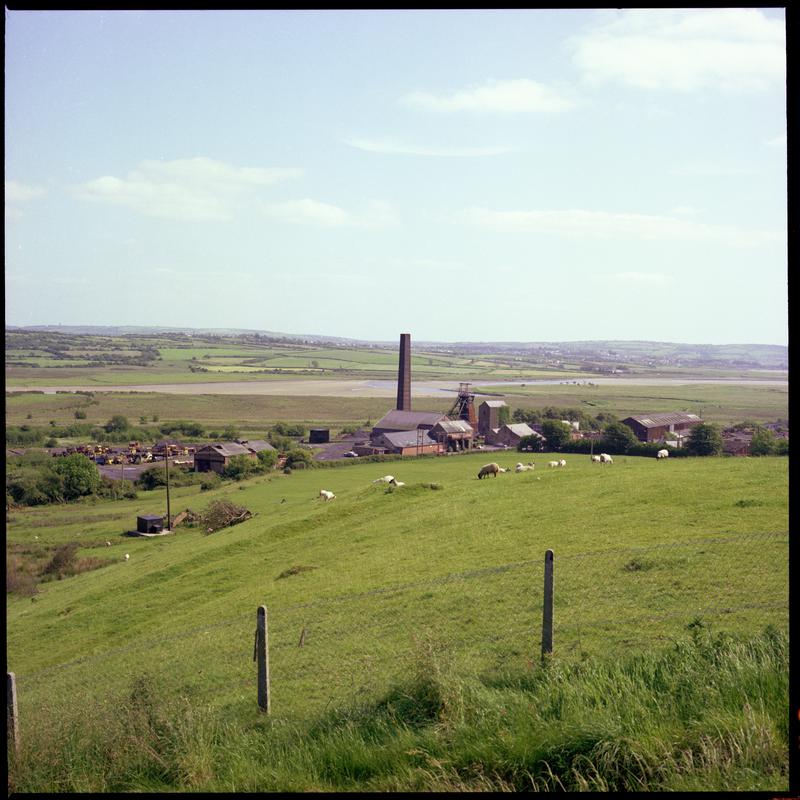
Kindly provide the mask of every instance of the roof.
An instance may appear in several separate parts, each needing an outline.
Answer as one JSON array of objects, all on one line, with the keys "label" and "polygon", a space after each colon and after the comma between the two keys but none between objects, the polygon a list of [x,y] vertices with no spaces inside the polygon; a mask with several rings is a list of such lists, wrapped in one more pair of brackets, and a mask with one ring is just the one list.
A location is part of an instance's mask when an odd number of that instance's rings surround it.
[{"label": "roof", "polygon": [[201,455],[203,451],[211,449],[223,456],[228,457],[238,455],[250,455],[252,451],[243,445],[235,442],[223,442],[221,443],[211,443],[204,446],[197,451],[195,455]]},{"label": "roof", "polygon": [[276,450],[271,444],[264,440],[237,440],[237,443],[242,445],[255,452],[259,452],[265,450]]},{"label": "roof", "polygon": [[419,445],[426,446],[435,445],[438,443],[425,432],[419,439],[417,430],[412,431],[403,431],[391,432],[382,434],[382,437],[395,447],[415,447]]},{"label": "roof", "polygon": [[632,420],[647,428],[680,423],[701,423],[703,420],[695,414],[685,412],[665,413],[667,414],[633,416],[626,418],[623,423]]},{"label": "roof", "polygon": [[480,404],[485,405],[491,408],[495,408],[504,407],[508,404],[503,400],[487,400]]},{"label": "roof", "polygon": [[472,433],[474,428],[465,420],[453,420],[445,419],[436,423],[435,427],[441,428],[443,430],[448,433]]},{"label": "roof", "polygon": [[447,419],[446,415],[438,412],[412,411],[395,410],[390,411],[380,420],[375,424],[374,428],[394,428],[398,430],[414,430],[420,425],[433,425],[443,419]]},{"label": "roof", "polygon": [[540,434],[535,431],[526,423],[516,423],[512,424],[506,424],[502,426],[501,431],[504,428],[511,431],[514,434],[521,437],[524,436],[534,435],[543,438]]}]

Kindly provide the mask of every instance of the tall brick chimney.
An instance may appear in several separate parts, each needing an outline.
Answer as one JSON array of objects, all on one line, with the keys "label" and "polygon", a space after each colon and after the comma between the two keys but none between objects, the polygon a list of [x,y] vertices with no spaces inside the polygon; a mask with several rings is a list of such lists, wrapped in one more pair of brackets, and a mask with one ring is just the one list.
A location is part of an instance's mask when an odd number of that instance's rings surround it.
[{"label": "tall brick chimney", "polygon": [[400,339],[399,362],[398,374],[397,397],[396,410],[411,411],[411,369],[410,346],[410,333],[400,333]]}]

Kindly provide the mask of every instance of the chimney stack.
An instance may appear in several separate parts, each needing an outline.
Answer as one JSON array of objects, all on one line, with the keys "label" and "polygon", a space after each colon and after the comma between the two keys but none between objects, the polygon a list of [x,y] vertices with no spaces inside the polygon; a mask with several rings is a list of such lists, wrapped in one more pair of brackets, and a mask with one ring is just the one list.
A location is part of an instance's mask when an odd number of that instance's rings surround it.
[{"label": "chimney stack", "polygon": [[396,410],[411,411],[411,369],[410,346],[410,333],[401,333],[400,338],[399,363],[398,373],[397,400]]}]

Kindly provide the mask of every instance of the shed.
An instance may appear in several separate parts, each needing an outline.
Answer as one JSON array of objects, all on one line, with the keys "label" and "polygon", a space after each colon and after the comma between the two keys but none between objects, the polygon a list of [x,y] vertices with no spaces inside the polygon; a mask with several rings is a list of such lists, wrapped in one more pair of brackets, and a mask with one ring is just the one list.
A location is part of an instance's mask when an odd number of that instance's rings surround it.
[{"label": "shed", "polygon": [[427,432],[421,430],[401,431],[383,433],[373,438],[372,445],[378,447],[384,447],[386,452],[408,456],[440,452],[440,445]]},{"label": "shed", "polygon": [[536,436],[543,444],[546,440],[542,435],[534,430],[526,423],[513,423],[503,425],[498,429],[490,432],[486,437],[487,443],[495,445],[504,445],[515,448],[522,438],[526,436]]},{"label": "shed", "polygon": [[163,529],[164,515],[139,515],[137,518],[137,532],[142,533],[160,533]]},{"label": "shed", "polygon": [[330,440],[330,428],[311,428],[309,431],[309,443],[315,444],[320,443],[328,443]]},{"label": "shed", "polygon": [[242,455],[252,458],[256,458],[256,451],[238,442],[224,442],[208,444],[198,449],[195,454],[194,460],[196,472],[214,471],[221,474],[232,457]]},{"label": "shed", "polygon": [[439,442],[444,450],[454,451],[468,449],[471,447],[475,432],[471,425],[466,420],[453,420],[445,419],[438,422],[430,429],[429,433],[430,437]]},{"label": "shed", "polygon": [[671,438],[676,438],[674,434],[687,434],[695,426],[704,422],[698,415],[686,412],[676,412],[653,415],[644,415],[632,416],[622,420],[622,423],[631,428],[638,439],[644,442],[658,442],[663,441],[671,434]]}]

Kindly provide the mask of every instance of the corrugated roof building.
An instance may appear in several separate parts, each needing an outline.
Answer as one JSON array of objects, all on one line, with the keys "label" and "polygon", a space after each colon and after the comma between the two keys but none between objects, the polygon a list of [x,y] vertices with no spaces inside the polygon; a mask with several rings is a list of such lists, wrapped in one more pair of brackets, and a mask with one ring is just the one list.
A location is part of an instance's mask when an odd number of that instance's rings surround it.
[{"label": "corrugated roof building", "polygon": [[404,411],[395,409],[388,412],[372,429],[373,438],[380,434],[401,431],[407,431],[419,429],[430,429],[439,421],[448,419],[446,415],[438,412],[412,411]]},{"label": "corrugated roof building", "polygon": [[698,415],[687,412],[670,413],[651,415],[642,415],[632,416],[622,420],[622,423],[631,428],[639,440],[645,442],[656,442],[663,441],[667,438],[683,438],[683,435],[688,434],[693,427],[704,422]]},{"label": "corrugated roof building", "polygon": [[385,448],[385,452],[407,456],[431,453],[437,453],[441,450],[439,443],[430,436],[427,431],[418,429],[409,431],[398,431],[381,433],[373,437],[372,442],[373,446]]}]

